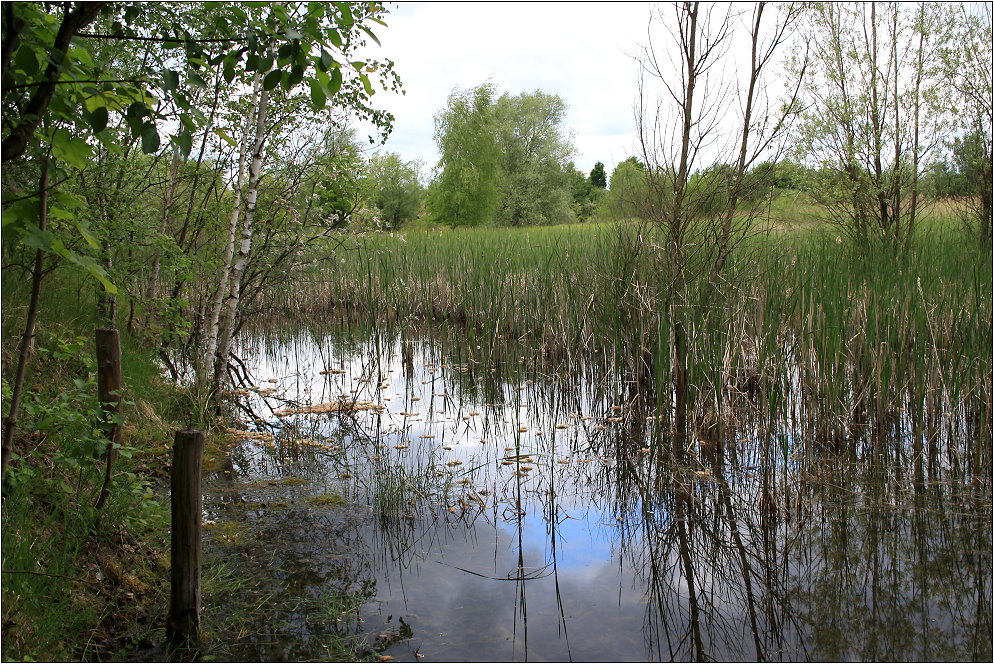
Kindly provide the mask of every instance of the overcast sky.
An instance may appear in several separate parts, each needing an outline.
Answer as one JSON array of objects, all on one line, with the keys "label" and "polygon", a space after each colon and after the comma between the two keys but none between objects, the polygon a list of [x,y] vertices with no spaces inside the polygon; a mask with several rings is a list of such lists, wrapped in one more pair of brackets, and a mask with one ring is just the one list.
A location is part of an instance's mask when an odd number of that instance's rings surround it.
[{"label": "overcast sky", "polygon": [[375,55],[393,60],[406,90],[406,96],[378,92],[373,103],[394,113],[396,120],[394,131],[382,149],[399,153],[404,160],[420,159],[433,168],[439,157],[433,137],[435,115],[443,108],[452,89],[474,87],[489,80],[501,91],[515,94],[537,90],[558,95],[568,104],[567,129],[574,134],[576,168],[588,173],[597,160],[605,163],[609,175],[614,165],[636,152],[632,110],[639,67],[631,56],[645,40],[650,5],[643,3],[607,2],[447,3],[388,3],[387,25],[375,31],[383,46]]}]

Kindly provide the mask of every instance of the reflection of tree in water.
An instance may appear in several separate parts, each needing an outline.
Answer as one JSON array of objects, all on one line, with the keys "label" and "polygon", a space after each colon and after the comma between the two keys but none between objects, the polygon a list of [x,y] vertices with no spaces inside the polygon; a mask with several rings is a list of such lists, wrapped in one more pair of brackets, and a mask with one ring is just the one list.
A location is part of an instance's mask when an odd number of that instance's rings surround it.
[{"label": "reflection of tree in water", "polygon": [[[455,420],[432,433],[505,441],[477,453],[483,457],[449,472],[435,445],[386,458],[380,449],[385,439],[404,437],[378,417],[336,420],[343,430],[325,430],[335,441],[349,438],[354,458],[321,458],[317,463],[351,474],[357,500],[370,506],[375,524],[360,568],[341,572],[372,580],[371,566],[403,595],[406,580],[455,540],[474,543],[476,525],[508,529],[517,540],[518,570],[489,577],[515,586],[501,600],[513,605],[513,638],[522,639],[528,656],[540,651],[528,647],[528,583],[551,577],[559,603],[561,638],[571,656],[569,636],[583,630],[569,622],[559,594],[558,526],[565,512],[591,523],[617,518],[612,555],[622,568],[633,570],[645,593],[644,635],[647,658],[672,660],[921,659],[990,659],[991,643],[990,458],[974,442],[984,430],[965,406],[942,418],[925,411],[855,409],[850,421],[833,420],[818,411],[819,391],[786,379],[776,400],[770,387],[697,395],[696,431],[682,451],[671,446],[666,418],[657,417],[657,404],[665,402],[644,379],[607,372],[594,361],[567,374],[514,344],[497,363],[499,348],[430,339],[377,337],[372,345],[355,349],[368,360],[359,373],[376,384],[393,366],[411,382],[429,379],[421,407],[445,411]],[[529,481],[500,471],[505,446],[517,444],[517,421],[501,420],[507,413],[520,413],[523,423],[546,432]],[[521,517],[522,509],[545,516],[548,560],[526,560]],[[305,464],[279,449],[272,460],[282,473],[300,473]],[[347,366],[348,356],[325,349],[319,366]],[[469,436],[463,417],[470,408],[485,411]],[[505,415],[492,414],[482,404],[500,404]],[[441,369],[426,377],[426,364]],[[581,423],[578,413],[597,417]]]},{"label": "reflection of tree in water", "polygon": [[[779,485],[775,494],[756,493],[754,484],[735,479],[720,455],[711,459],[707,475],[682,468],[660,467],[661,482],[641,496],[644,520],[640,531],[625,534],[644,543],[621,545],[634,568],[640,569],[647,588],[645,635],[654,657],[679,660],[738,659],[750,651],[757,660],[990,660],[991,650],[991,565],[988,497],[949,481],[924,483],[891,466],[837,462],[806,467]],[[756,471],[761,476],[785,473],[769,464]]]}]

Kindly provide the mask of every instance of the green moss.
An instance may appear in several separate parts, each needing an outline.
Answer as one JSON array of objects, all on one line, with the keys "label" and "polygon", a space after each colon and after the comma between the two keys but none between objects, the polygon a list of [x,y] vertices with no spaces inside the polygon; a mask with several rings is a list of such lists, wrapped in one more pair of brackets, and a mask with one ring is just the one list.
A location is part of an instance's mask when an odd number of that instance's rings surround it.
[{"label": "green moss", "polygon": [[345,498],[336,494],[325,493],[313,496],[307,499],[307,501],[316,506],[340,506],[346,504]]}]

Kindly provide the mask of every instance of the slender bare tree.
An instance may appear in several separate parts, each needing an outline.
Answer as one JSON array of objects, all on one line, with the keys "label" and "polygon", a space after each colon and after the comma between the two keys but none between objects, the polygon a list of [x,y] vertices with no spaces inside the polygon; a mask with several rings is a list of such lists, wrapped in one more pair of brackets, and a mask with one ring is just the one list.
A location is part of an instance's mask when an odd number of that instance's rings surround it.
[{"label": "slender bare tree", "polygon": [[650,25],[649,41],[640,54],[641,76],[636,108],[636,122],[648,188],[640,216],[651,226],[643,236],[661,240],[645,248],[652,252],[659,277],[660,314],[668,322],[669,338],[667,346],[673,393],[672,426],[674,451],[686,449],[689,401],[687,329],[693,308],[727,285],[724,280],[730,256],[751,234],[765,231],[760,209],[745,199],[749,171],[761,159],[775,162],[783,152],[783,143],[796,113],[797,86],[774,86],[770,79],[798,18],[798,10],[790,6],[777,10],[760,1],[748,12],[739,12],[735,5],[683,1],[656,12]]}]

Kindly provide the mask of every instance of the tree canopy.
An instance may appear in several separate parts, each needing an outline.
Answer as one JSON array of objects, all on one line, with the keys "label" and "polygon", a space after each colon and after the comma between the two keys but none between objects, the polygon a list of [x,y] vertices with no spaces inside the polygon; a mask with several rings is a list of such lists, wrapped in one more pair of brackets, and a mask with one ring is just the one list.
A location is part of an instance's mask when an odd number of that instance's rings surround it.
[{"label": "tree canopy", "polygon": [[469,90],[452,92],[446,107],[436,117],[436,139],[441,155],[429,200],[430,211],[437,221],[454,225],[475,225],[493,223],[508,225],[559,223],[575,220],[569,160],[573,152],[572,142],[563,129],[566,107],[561,98],[538,91],[512,96],[506,92],[497,99],[494,85],[487,83]]}]

